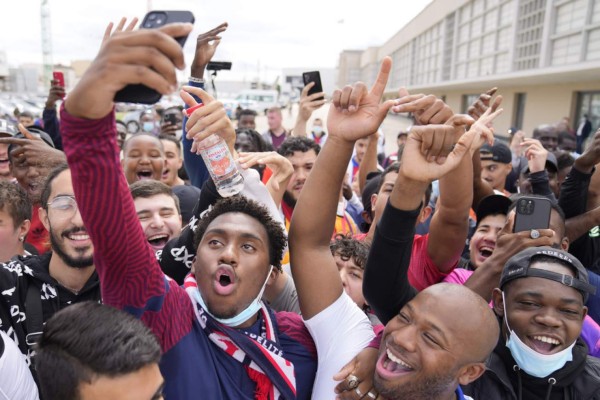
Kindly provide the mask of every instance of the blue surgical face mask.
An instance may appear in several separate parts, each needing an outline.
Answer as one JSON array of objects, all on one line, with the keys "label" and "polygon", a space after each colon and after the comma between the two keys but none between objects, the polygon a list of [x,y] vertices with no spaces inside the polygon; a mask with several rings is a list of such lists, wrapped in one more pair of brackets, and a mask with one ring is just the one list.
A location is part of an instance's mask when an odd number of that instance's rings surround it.
[{"label": "blue surgical face mask", "polygon": [[504,320],[509,331],[509,336],[506,344],[518,366],[529,375],[540,378],[547,377],[552,373],[562,368],[565,364],[573,359],[572,352],[575,342],[565,349],[555,354],[547,355],[539,353],[527,346],[509,326],[506,311],[506,303],[503,291],[502,293],[504,312]]},{"label": "blue surgical face mask", "polygon": [[312,130],[315,134],[319,135],[323,133],[323,128],[320,126],[313,126]]},{"label": "blue surgical face mask", "polygon": [[230,318],[219,318],[215,316],[210,312],[203,299],[198,289],[194,294],[196,299],[205,311],[215,319],[224,325],[231,327],[237,327],[251,318],[261,309],[262,303],[262,296],[274,266],[271,265],[265,281],[259,293],[247,307],[235,316]]},{"label": "blue surgical face mask", "polygon": [[144,122],[142,125],[142,130],[145,132],[153,132],[155,127],[155,125],[153,122],[147,121],[149,122]]}]

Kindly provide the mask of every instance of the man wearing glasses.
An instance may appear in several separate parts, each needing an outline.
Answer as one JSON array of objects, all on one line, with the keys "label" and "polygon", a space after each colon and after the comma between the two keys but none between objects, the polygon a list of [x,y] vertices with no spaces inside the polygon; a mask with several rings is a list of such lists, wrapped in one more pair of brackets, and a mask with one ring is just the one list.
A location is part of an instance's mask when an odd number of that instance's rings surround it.
[{"label": "man wearing glasses", "polygon": [[44,322],[60,310],[72,304],[90,300],[100,302],[100,286],[93,262],[93,246],[81,218],[74,195],[70,170],[65,162],[51,171],[41,192],[39,217],[49,234],[51,250],[39,256],[21,256],[6,263],[0,263],[0,329],[8,334],[17,344],[31,366],[35,350],[34,345],[39,340]]}]

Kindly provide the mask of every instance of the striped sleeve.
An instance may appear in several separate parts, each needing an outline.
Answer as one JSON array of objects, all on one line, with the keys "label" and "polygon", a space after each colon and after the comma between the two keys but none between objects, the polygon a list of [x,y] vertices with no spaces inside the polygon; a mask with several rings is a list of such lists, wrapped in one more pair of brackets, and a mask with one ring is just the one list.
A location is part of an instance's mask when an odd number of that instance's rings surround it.
[{"label": "striped sleeve", "polygon": [[128,311],[144,321],[158,337],[165,352],[191,330],[193,314],[191,302],[183,290],[166,279],[142,231],[122,168],[120,164],[114,112],[99,120],[88,120],[73,117],[61,106],[61,130],[63,145],[71,171],[74,190],[81,216],[94,245],[94,262],[101,281],[103,303]]}]

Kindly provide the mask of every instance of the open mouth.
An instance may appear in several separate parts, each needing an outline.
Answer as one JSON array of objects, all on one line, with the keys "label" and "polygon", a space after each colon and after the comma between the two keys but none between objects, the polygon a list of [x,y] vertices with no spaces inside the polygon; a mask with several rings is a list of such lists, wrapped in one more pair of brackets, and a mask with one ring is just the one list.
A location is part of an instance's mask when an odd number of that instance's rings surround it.
[{"label": "open mouth", "polygon": [[479,250],[481,257],[486,258],[490,257],[492,255],[494,248],[492,247],[486,246],[482,246]]},{"label": "open mouth", "polygon": [[65,237],[75,245],[78,246],[86,246],[91,244],[89,234],[84,230],[75,228],[78,230],[67,231],[62,235]]},{"label": "open mouth", "polygon": [[142,170],[137,172],[137,176],[139,180],[145,180],[152,179],[152,170]]},{"label": "open mouth", "polygon": [[148,237],[147,239],[151,246],[158,249],[162,249],[166,244],[170,238],[171,237],[167,234],[158,234]]},{"label": "open mouth", "polygon": [[28,185],[28,189],[30,193],[35,193],[39,190],[40,186],[39,184],[35,183],[31,183]]},{"label": "open mouth", "polygon": [[558,339],[547,336],[539,335],[534,336],[528,336],[528,338],[532,348],[537,352],[543,354],[552,354],[557,350],[561,343]]},{"label": "open mouth", "polygon": [[377,363],[376,367],[376,371],[378,375],[385,379],[395,379],[400,376],[414,372],[415,368],[410,364],[395,354],[388,348],[382,353]]},{"label": "open mouth", "polygon": [[232,273],[226,269],[222,268],[220,268],[217,272],[216,277],[217,283],[223,287],[227,287],[234,282],[234,277]]},{"label": "open mouth", "polygon": [[220,295],[228,295],[232,293],[235,288],[236,278],[235,274],[232,267],[228,265],[223,265],[218,268],[215,274],[214,287],[216,292]]},{"label": "open mouth", "polygon": [[165,169],[162,173],[162,178],[164,179],[168,178],[170,171],[169,169]]},{"label": "open mouth", "polygon": [[6,159],[2,158],[1,160],[0,158],[0,165],[7,165],[9,164],[9,160],[7,157]]}]

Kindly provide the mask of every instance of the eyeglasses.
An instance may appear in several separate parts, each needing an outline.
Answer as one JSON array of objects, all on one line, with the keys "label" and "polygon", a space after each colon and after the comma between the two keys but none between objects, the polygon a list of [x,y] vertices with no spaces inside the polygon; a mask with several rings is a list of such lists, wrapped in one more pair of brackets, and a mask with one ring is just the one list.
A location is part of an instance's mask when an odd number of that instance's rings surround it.
[{"label": "eyeglasses", "polygon": [[52,209],[54,213],[57,218],[66,219],[72,218],[75,214],[78,208],[76,201],[74,196],[63,195],[55,197],[52,201],[47,203],[50,209]]}]

